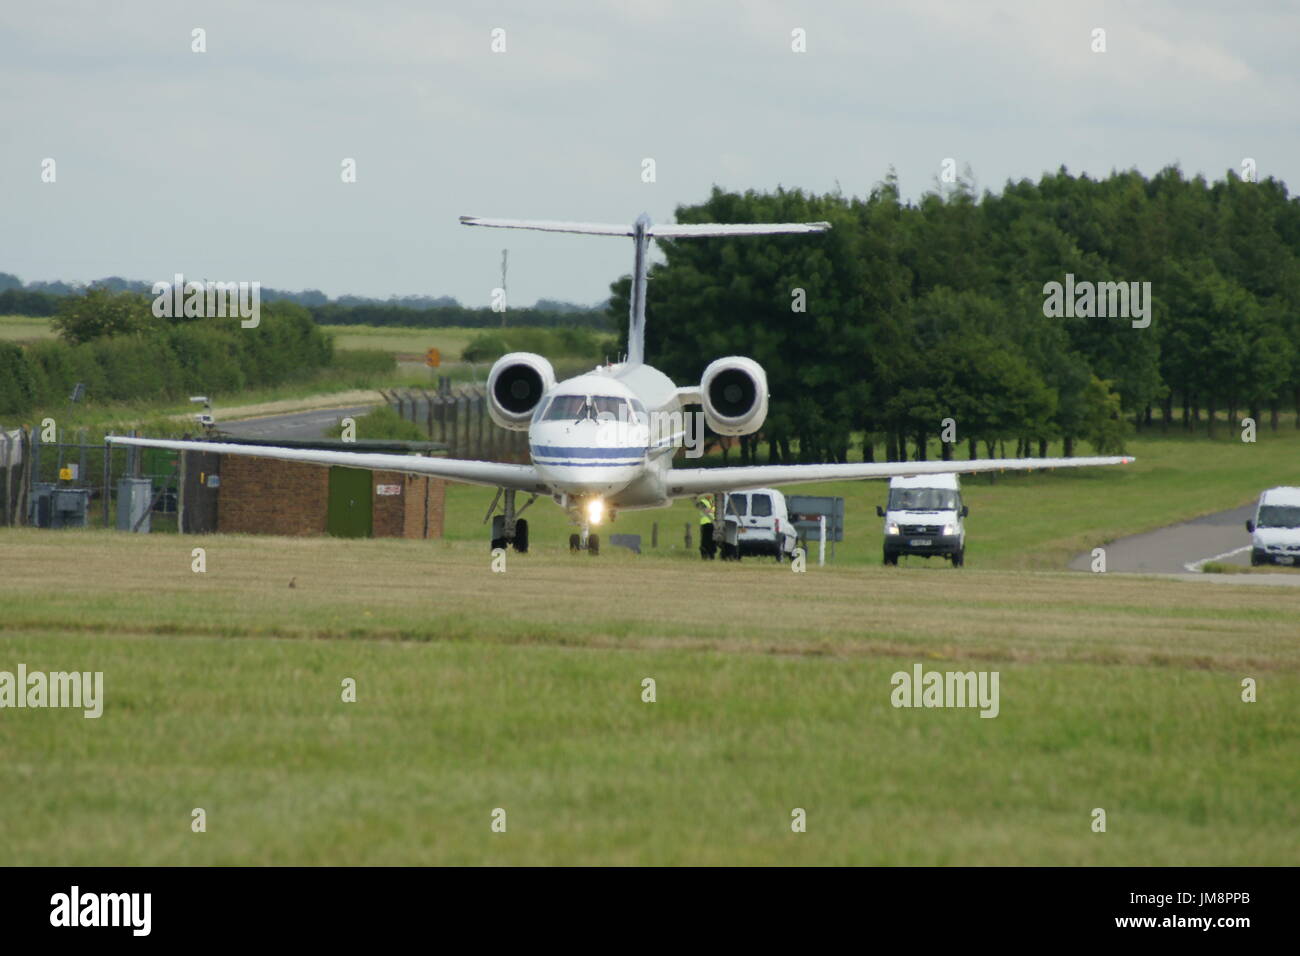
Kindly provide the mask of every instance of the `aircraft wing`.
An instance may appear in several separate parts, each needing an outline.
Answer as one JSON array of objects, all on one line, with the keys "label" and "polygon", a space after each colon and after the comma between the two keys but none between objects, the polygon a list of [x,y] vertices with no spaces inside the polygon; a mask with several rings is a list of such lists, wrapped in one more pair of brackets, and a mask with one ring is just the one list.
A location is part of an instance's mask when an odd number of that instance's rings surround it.
[{"label": "aircraft wing", "polygon": [[370,470],[380,470],[430,476],[458,482],[548,494],[550,490],[531,465],[486,462],[406,455],[289,448],[219,442],[166,440],[115,436],[109,436],[105,439],[112,444],[225,454],[233,454],[329,466],[340,466]]},{"label": "aircraft wing", "polygon": [[962,473],[1083,467],[1126,464],[1135,461],[1130,457],[1078,457],[1066,458],[986,459],[873,463],[748,466],[693,469],[672,469],[667,476],[668,493],[673,498],[803,483],[861,479],[903,477],[944,473]]}]

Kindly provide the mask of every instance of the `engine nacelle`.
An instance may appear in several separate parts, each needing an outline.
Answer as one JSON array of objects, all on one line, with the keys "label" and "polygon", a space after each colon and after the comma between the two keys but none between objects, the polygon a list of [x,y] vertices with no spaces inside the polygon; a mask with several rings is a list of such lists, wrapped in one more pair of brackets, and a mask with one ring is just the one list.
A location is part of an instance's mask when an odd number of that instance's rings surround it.
[{"label": "engine nacelle", "polygon": [[517,431],[526,430],[538,403],[555,382],[554,369],[547,359],[534,353],[517,352],[504,355],[495,362],[489,374],[487,384],[489,414],[494,422],[504,428]]},{"label": "engine nacelle", "polygon": [[706,368],[701,381],[700,396],[708,426],[719,435],[735,436],[753,433],[764,424],[768,407],[767,377],[761,366],[749,358],[732,356],[715,360]]}]

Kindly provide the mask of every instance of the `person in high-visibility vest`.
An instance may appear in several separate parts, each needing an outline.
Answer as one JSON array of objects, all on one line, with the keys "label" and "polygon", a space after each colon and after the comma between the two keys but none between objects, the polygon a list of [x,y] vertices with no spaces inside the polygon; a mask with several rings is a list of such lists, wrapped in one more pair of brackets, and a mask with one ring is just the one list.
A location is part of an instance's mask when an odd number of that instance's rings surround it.
[{"label": "person in high-visibility vest", "polygon": [[714,540],[714,533],[715,507],[713,497],[708,495],[701,495],[696,502],[696,506],[700,513],[699,523],[700,549],[701,557],[706,560],[713,559],[716,553],[716,544]]}]

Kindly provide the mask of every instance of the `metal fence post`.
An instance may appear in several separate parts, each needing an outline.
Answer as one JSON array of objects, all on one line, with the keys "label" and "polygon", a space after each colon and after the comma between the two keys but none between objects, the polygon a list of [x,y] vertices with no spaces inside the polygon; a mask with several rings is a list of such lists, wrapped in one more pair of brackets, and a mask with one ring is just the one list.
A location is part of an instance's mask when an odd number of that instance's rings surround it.
[{"label": "metal fence post", "polygon": [[103,447],[103,466],[102,470],[103,478],[102,505],[103,525],[104,529],[110,527],[111,468],[111,444],[105,439]]},{"label": "metal fence post", "polygon": [[0,433],[0,440],[3,440],[5,472],[6,473],[4,518],[6,526],[12,526],[11,514],[12,492],[12,471],[13,457],[11,451],[12,442],[7,431]]}]

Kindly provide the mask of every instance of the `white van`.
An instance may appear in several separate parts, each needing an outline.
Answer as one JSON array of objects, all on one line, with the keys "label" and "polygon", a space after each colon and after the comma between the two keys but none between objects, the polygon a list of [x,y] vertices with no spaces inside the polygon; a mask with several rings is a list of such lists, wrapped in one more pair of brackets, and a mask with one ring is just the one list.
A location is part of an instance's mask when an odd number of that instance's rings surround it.
[{"label": "white van", "polygon": [[1274,563],[1286,565],[1300,564],[1300,487],[1279,487],[1264,491],[1259,500],[1254,518],[1246,522],[1246,528],[1251,534],[1251,564],[1255,566]]},{"label": "white van", "polygon": [[786,499],[782,493],[773,489],[766,488],[745,492],[735,492],[725,495],[723,511],[725,524],[722,557],[726,559],[737,559],[748,554],[757,554],[775,557],[777,561],[782,561],[792,553],[796,545],[796,532],[788,514]]},{"label": "white van", "polygon": [[885,519],[883,555],[885,565],[896,565],[900,555],[910,554],[926,557],[937,556],[949,558],[955,568],[964,564],[964,518],[969,512],[962,502],[958,477],[954,472],[891,479],[887,508],[877,507],[877,514]]}]

